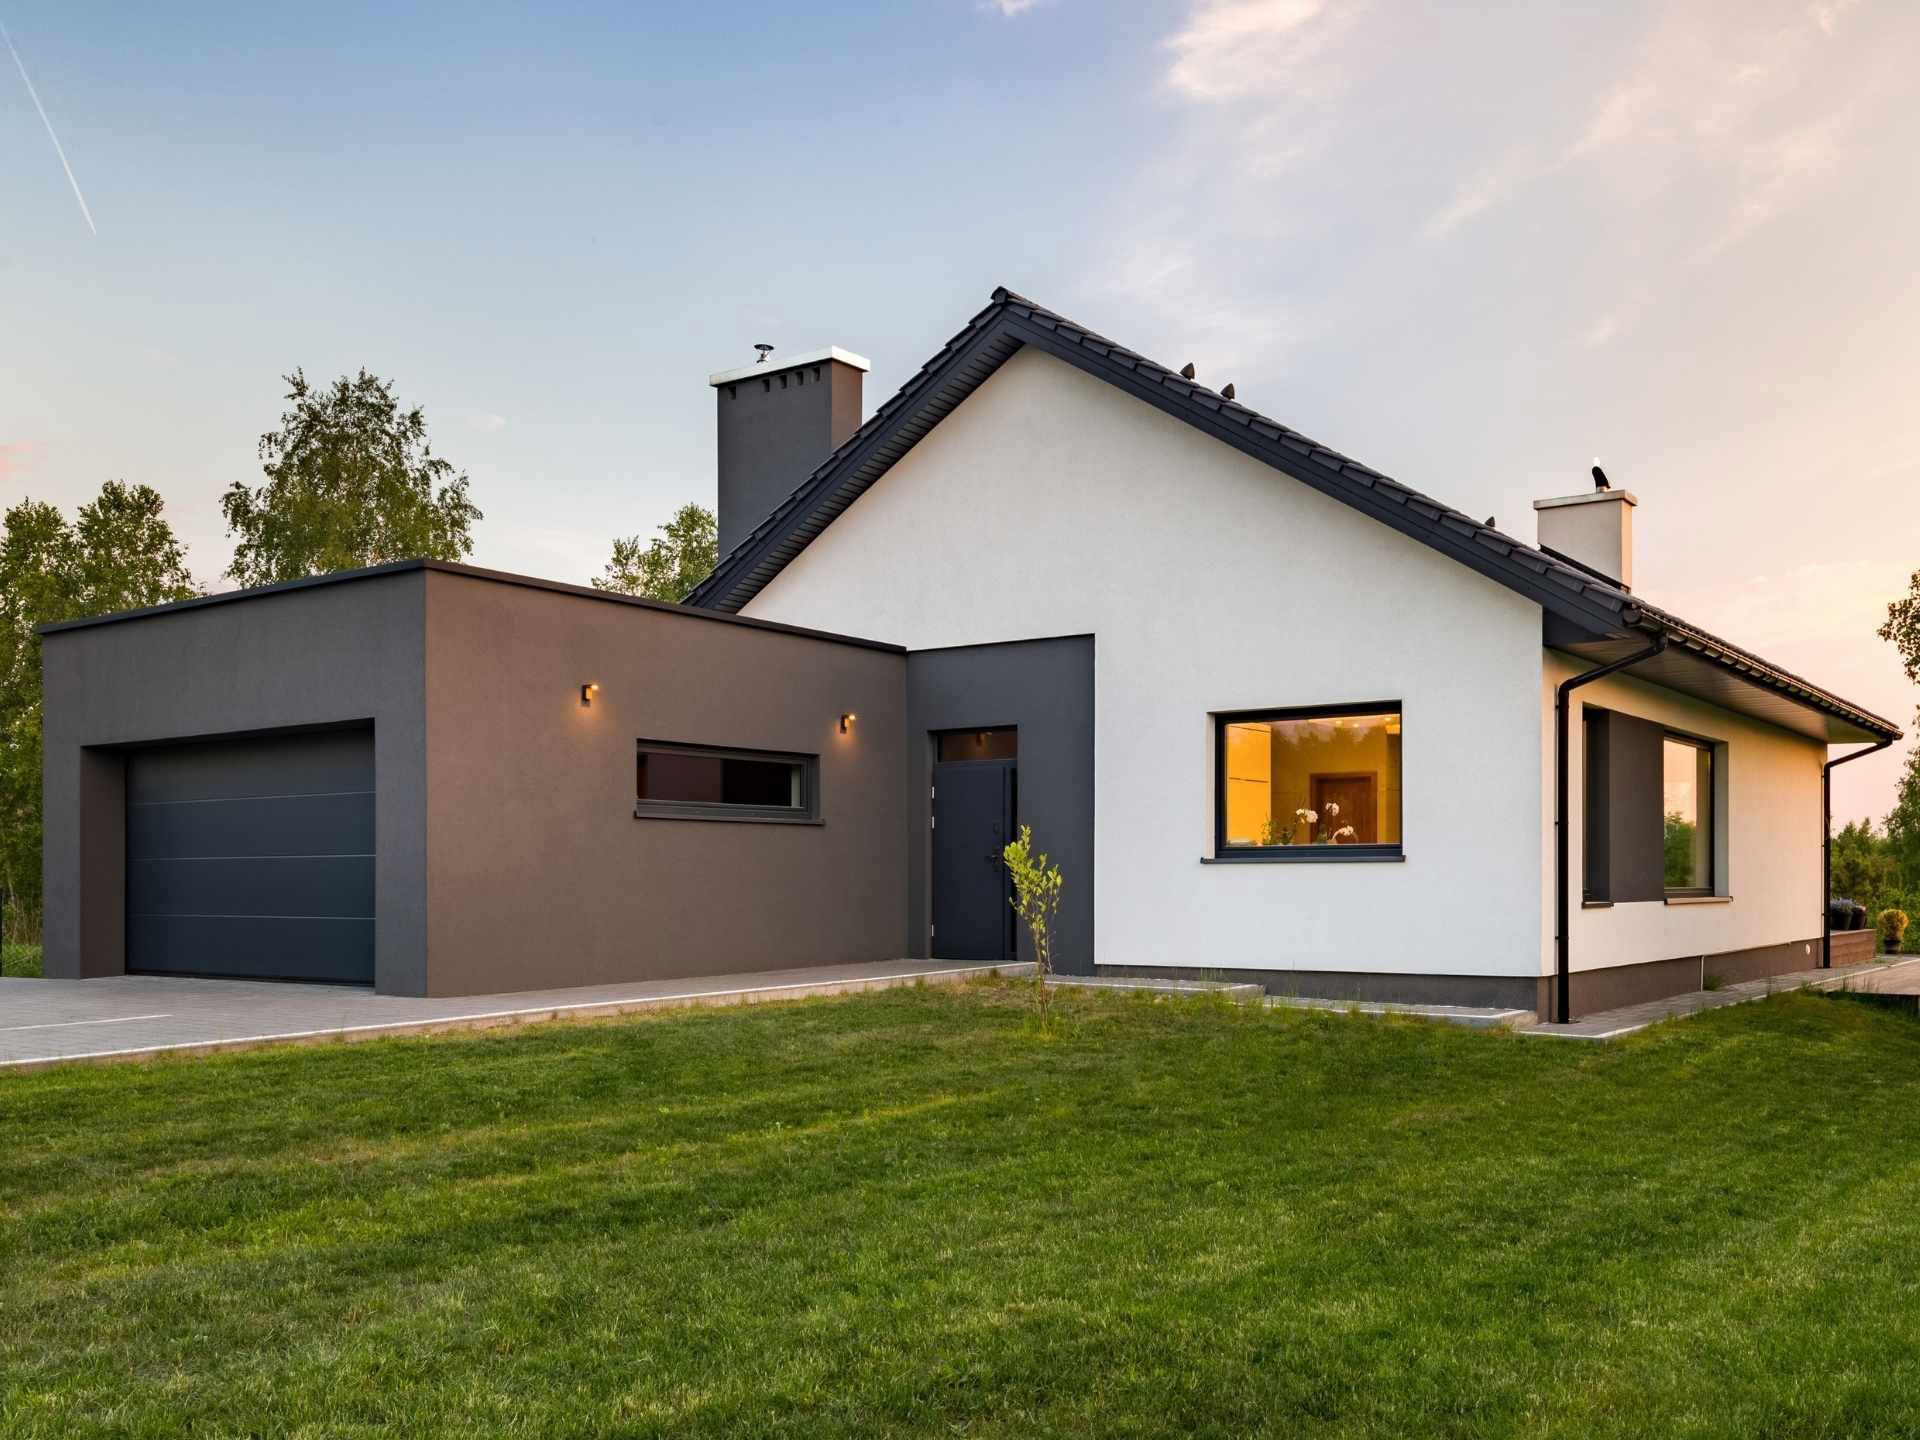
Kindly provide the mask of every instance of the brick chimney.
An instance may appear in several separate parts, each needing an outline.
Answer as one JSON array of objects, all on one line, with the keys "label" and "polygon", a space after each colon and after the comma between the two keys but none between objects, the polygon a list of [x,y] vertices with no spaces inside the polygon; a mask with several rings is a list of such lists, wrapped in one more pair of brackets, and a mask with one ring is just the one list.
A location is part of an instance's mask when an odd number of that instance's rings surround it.
[{"label": "brick chimney", "polygon": [[1537,544],[1542,548],[1631,590],[1633,579],[1633,542],[1632,513],[1638,502],[1631,491],[1603,488],[1568,496],[1537,500],[1532,504],[1537,514]]},{"label": "brick chimney", "polygon": [[709,375],[717,400],[718,476],[717,512],[719,553],[724,557],[774,510],[829,454],[857,430],[861,422],[863,376],[870,368],[869,360],[834,346],[786,357],[766,356],[759,362]]}]

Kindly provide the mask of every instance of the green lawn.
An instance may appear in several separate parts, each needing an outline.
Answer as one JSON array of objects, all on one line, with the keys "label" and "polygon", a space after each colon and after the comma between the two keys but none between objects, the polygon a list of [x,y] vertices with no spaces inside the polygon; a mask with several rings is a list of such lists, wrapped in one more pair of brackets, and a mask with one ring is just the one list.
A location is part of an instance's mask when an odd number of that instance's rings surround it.
[{"label": "green lawn", "polygon": [[1810,995],[1783,995],[1601,1046],[1484,1035],[1447,1027],[1089,995],[1068,996],[1058,1038],[1035,1034],[1015,989],[981,985],[577,1025],[0,1076],[0,1435],[826,1435],[1855,1436],[1920,1430],[1920,1022]]},{"label": "green lawn", "polygon": [[36,978],[42,974],[42,946],[36,945],[9,943],[0,944],[0,977]]}]

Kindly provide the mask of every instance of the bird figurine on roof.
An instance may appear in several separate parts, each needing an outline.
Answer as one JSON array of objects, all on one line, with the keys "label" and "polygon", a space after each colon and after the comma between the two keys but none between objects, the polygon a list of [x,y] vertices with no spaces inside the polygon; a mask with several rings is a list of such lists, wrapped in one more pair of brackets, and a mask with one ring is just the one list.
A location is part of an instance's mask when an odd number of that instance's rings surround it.
[{"label": "bird figurine on roof", "polygon": [[1591,471],[1596,490],[1609,490],[1611,486],[1609,481],[1599,462],[1599,457],[1595,457]]}]

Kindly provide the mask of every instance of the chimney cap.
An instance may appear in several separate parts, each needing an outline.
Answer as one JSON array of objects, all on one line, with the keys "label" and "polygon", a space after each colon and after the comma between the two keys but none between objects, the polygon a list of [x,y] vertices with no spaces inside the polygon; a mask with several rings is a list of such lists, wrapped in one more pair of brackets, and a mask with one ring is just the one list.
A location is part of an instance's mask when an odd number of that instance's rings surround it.
[{"label": "chimney cap", "polygon": [[761,361],[709,374],[709,385],[717,387],[750,378],[763,378],[788,370],[829,361],[836,361],[864,373],[871,369],[871,362],[866,358],[836,346],[830,346],[785,357],[767,356]]},{"label": "chimney cap", "polygon": [[1639,502],[1633,492],[1621,489],[1593,490],[1573,495],[1535,500],[1532,504],[1535,511],[1580,505],[1615,502],[1636,506]]}]

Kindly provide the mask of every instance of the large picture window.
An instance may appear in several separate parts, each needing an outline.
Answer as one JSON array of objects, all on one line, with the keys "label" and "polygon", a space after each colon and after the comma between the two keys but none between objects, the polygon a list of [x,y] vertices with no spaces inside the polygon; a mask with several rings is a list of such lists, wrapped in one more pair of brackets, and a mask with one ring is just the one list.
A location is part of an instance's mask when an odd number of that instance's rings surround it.
[{"label": "large picture window", "polygon": [[1691,740],[1669,735],[1663,739],[1662,758],[1664,886],[1668,894],[1705,895],[1713,892],[1713,751],[1710,746]]},{"label": "large picture window", "polygon": [[1363,706],[1228,714],[1217,717],[1216,857],[1222,859],[1398,859],[1402,851],[1402,717],[1397,703],[1377,703]]},{"label": "large picture window", "polygon": [[817,756],[745,750],[642,740],[637,747],[635,816],[643,818],[808,822],[818,820]]}]

